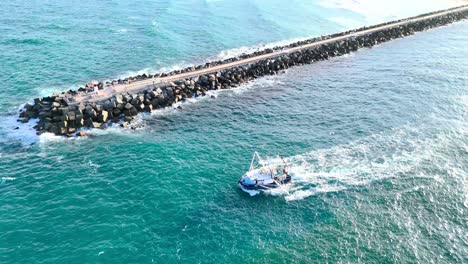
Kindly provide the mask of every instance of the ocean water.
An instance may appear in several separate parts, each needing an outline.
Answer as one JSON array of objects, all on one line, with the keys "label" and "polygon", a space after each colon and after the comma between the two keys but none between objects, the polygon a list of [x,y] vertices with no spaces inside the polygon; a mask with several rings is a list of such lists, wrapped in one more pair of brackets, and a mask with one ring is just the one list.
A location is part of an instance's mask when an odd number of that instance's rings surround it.
[{"label": "ocean water", "polygon": [[[139,73],[171,69],[232,56],[267,46],[409,16],[459,4],[464,1],[395,1],[381,1],[378,6],[373,1],[226,1],[126,1],[28,1],[11,0],[0,2],[0,81],[0,263],[368,263],[462,263],[467,261],[468,177],[468,21],[463,21],[330,60],[288,70],[285,74],[260,79],[234,90],[214,92],[214,97],[191,100],[181,105],[182,109],[166,109],[138,117],[142,129],[92,130],[93,138],[66,139],[49,135],[35,136],[29,125],[15,123],[16,110],[24,103],[36,97],[76,87],[92,79],[107,79]],[[278,154],[284,156],[295,175],[294,182],[282,189],[252,197],[238,189],[237,180],[247,169],[254,150],[273,162]]]}]

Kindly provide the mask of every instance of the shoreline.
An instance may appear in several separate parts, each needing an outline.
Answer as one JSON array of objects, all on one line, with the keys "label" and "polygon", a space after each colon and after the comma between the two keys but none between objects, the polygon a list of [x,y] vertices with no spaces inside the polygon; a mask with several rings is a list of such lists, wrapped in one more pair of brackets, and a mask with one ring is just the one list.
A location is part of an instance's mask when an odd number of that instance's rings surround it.
[{"label": "shoreline", "polygon": [[369,48],[380,43],[410,35],[421,31],[455,22],[468,17],[468,5],[376,25],[292,43],[288,45],[269,48],[259,51],[220,61],[208,62],[204,64],[170,72],[146,75],[145,74],[109,82],[95,82],[89,89],[95,89],[99,95],[92,95],[85,93],[86,88],[80,88],[76,91],[70,91],[46,97],[34,99],[34,105],[26,104],[19,114],[18,122],[27,123],[31,119],[40,119],[34,127],[38,135],[46,132],[67,136],[75,134],[81,127],[96,128],[103,128],[110,122],[119,123],[123,126],[128,125],[139,112],[148,112],[166,107],[193,97],[205,96],[207,91],[232,88],[263,76],[277,74],[291,67],[307,64],[350,53],[361,48]]}]

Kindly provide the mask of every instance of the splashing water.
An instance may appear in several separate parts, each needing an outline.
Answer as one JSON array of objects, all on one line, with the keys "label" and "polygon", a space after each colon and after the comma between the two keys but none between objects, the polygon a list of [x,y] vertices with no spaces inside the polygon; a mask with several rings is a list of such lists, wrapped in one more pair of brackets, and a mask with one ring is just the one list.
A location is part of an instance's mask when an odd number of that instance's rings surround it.
[{"label": "splashing water", "polygon": [[[423,163],[428,162],[437,155],[436,150],[443,147],[446,142],[444,135],[429,139],[422,137],[420,129],[409,126],[405,126],[394,130],[390,133],[373,135],[348,144],[340,145],[327,149],[321,149],[286,158],[285,160],[289,167],[289,172],[293,175],[292,182],[274,190],[264,191],[269,195],[283,195],[287,201],[300,200],[307,197],[323,193],[342,191],[347,189],[370,184],[376,181],[397,177],[411,173],[416,173],[414,168],[419,168]],[[276,158],[269,158],[266,162],[270,164],[282,164],[282,159]]]}]

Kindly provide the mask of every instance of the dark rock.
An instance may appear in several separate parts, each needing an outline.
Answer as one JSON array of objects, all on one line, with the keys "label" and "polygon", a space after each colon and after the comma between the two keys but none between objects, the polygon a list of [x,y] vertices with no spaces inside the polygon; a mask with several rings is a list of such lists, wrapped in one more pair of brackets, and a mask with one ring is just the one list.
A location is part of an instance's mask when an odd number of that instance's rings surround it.
[{"label": "dark rock", "polygon": [[125,109],[129,110],[133,108],[133,105],[129,103],[128,102],[125,106]]},{"label": "dark rock", "polygon": [[[396,28],[380,29],[376,32],[358,35],[327,44],[318,45],[308,49],[302,49],[294,52],[282,53],[278,51],[335,37],[343,36],[352,32],[378,27],[384,24],[300,41],[284,46],[279,46],[228,59],[209,62],[204,64],[170,72],[153,74],[157,77],[164,77],[186,72],[207,68],[245,58],[271,53],[278,52],[274,57],[253,62],[245,65],[185,79],[177,80],[164,87],[150,86],[136,94],[117,94],[110,99],[94,103],[77,104],[74,96],[77,92],[71,90],[66,93],[34,99],[34,104],[25,104],[24,110],[20,111],[18,122],[27,122],[32,118],[38,118],[38,124],[34,127],[39,133],[46,131],[61,135],[68,135],[77,129],[84,126],[93,127],[100,126],[110,119],[117,121],[123,116],[127,122],[131,122],[134,116],[143,111],[149,112],[154,109],[172,105],[176,102],[183,101],[190,97],[204,96],[208,90],[212,90],[234,88],[253,79],[268,75],[278,74],[291,67],[316,62],[349,53],[363,47],[368,47],[397,38],[410,35],[415,32],[450,23],[468,17],[468,11],[462,11],[427,19],[402,24]],[[150,78],[154,75],[143,75],[112,81],[112,85],[130,82]],[[99,82],[98,89],[103,89],[105,83]],[[86,88],[79,88],[79,92],[83,92]],[[105,85],[111,85],[107,81]]]},{"label": "dark rock", "polygon": [[67,114],[68,120],[73,121],[77,120],[76,119],[76,113],[72,111],[73,112],[70,112]]}]

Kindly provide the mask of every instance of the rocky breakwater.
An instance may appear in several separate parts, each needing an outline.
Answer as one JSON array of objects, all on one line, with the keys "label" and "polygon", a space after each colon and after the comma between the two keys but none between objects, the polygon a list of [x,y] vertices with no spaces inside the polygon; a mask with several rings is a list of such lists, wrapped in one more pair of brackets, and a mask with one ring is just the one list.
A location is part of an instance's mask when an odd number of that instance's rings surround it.
[{"label": "rocky breakwater", "polygon": [[[204,96],[211,90],[234,88],[249,81],[263,76],[277,74],[291,67],[316,62],[349,53],[365,47],[371,47],[377,44],[409,35],[435,27],[445,25],[468,17],[468,9],[430,18],[414,21],[391,27],[384,28],[363,34],[348,34],[353,32],[358,33],[368,28],[341,33],[299,42],[254,53],[258,55],[245,55],[212,64],[216,65],[241,60],[246,57],[252,57],[273,52],[274,56],[204,74],[167,83],[146,86],[145,88],[135,92],[116,94],[111,97],[94,102],[90,101],[77,102],[73,99],[77,92],[71,91],[53,96],[35,99],[33,104],[26,104],[24,108],[20,113],[20,122],[27,122],[31,119],[38,120],[35,128],[38,134],[48,132],[58,135],[72,135],[82,128],[104,128],[113,123],[118,123],[122,126],[128,126],[139,112],[148,112],[173,105],[188,98]],[[172,76],[205,68],[212,66],[211,63],[165,74],[158,74],[159,77]],[[327,42],[291,52],[287,50],[319,41],[325,39],[331,39]],[[134,78],[139,79],[152,78],[151,74]],[[127,81],[133,79],[128,77]]]}]

